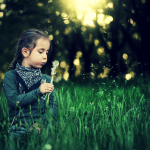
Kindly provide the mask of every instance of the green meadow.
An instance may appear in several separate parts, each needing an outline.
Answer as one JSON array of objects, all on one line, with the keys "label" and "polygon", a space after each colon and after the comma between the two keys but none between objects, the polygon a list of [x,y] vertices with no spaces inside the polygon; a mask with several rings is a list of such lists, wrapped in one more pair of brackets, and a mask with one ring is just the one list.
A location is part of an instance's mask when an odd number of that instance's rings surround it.
[{"label": "green meadow", "polygon": [[51,109],[49,112],[49,116],[48,120],[51,127],[51,134],[48,130],[47,125],[41,125],[41,132],[40,137],[37,131],[35,130],[25,136],[22,143],[18,138],[11,140],[8,139],[8,130],[11,125],[8,120],[9,107],[7,103],[6,98],[3,92],[1,92],[0,99],[0,113],[1,111],[0,120],[0,141],[0,149],[7,150],[77,150],[150,150],[150,116],[149,118],[150,110],[150,80],[147,76],[146,80],[140,77],[128,81],[124,79],[113,79],[89,80],[86,79],[82,81],[66,82],[61,81],[59,84],[55,83],[54,84],[55,89],[54,89],[57,100],[57,124],[55,124],[54,120],[51,115]]}]

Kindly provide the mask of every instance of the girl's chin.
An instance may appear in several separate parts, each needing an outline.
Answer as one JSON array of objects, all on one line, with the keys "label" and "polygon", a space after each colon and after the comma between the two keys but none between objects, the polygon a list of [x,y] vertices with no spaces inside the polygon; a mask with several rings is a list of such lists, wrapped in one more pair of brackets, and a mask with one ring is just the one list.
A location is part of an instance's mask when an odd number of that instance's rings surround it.
[{"label": "girl's chin", "polygon": [[35,66],[37,67],[33,66],[31,67],[34,69],[38,69],[43,67],[44,66],[40,64],[40,65]]}]

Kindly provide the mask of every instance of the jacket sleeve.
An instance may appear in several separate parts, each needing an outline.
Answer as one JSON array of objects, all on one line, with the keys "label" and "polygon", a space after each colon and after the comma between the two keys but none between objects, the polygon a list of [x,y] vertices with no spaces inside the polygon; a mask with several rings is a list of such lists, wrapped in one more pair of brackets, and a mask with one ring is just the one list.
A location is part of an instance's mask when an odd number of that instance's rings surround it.
[{"label": "jacket sleeve", "polygon": [[13,73],[7,72],[4,77],[4,88],[5,94],[7,101],[7,102],[9,106],[12,110],[15,110],[16,104],[18,102],[19,102],[18,105],[19,107],[17,108],[21,107],[21,108],[25,107],[34,102],[38,99],[38,95],[40,98],[43,94],[41,93],[39,88],[38,88],[34,90],[24,94],[20,94],[18,90],[17,92],[17,86],[15,77]]}]

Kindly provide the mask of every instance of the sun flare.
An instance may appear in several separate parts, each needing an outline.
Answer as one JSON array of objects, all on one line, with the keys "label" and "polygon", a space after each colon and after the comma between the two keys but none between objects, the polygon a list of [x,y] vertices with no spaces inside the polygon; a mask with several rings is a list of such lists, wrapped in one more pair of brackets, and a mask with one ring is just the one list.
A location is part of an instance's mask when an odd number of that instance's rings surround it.
[{"label": "sun flare", "polygon": [[[74,3],[76,8],[77,18],[77,19],[82,20],[82,24],[86,26],[87,25],[92,26],[90,27],[95,27],[95,25],[93,21],[97,19],[97,20],[98,24],[102,26],[106,26],[104,25],[111,23],[109,22],[113,21],[113,17],[111,16],[107,16],[103,14],[103,9],[107,7],[109,7],[113,8],[113,4],[112,3],[108,3],[107,5],[106,0],[73,0],[75,1]],[[96,11],[97,13],[97,18],[96,17]]]}]

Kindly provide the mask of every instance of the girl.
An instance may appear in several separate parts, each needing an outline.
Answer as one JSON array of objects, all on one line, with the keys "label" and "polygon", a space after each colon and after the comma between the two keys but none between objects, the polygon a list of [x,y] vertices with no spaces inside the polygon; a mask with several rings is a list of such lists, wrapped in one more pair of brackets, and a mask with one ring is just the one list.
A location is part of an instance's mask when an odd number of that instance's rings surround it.
[{"label": "girl", "polygon": [[[46,119],[45,104],[46,104],[45,99],[45,93],[51,93],[49,101],[49,104],[52,104],[53,119],[56,115],[57,107],[57,102],[55,97],[55,103],[53,109],[54,93],[54,88],[51,82],[51,78],[44,74],[42,74],[40,69],[46,64],[47,60],[47,56],[49,52],[50,48],[50,41],[45,32],[33,29],[24,32],[19,39],[16,53],[14,59],[9,67],[7,72],[4,77],[4,90],[8,105],[10,107],[9,114],[9,119],[12,125],[9,131],[9,136],[11,139],[13,135],[19,136],[20,140],[27,132],[31,131],[35,125],[39,125],[40,119],[45,126]],[[49,83],[44,83],[45,79]],[[36,129],[40,131],[40,127]],[[38,97],[39,99],[41,101],[38,101]],[[40,109],[38,108],[40,104]],[[50,128],[49,124],[48,125]]]}]

